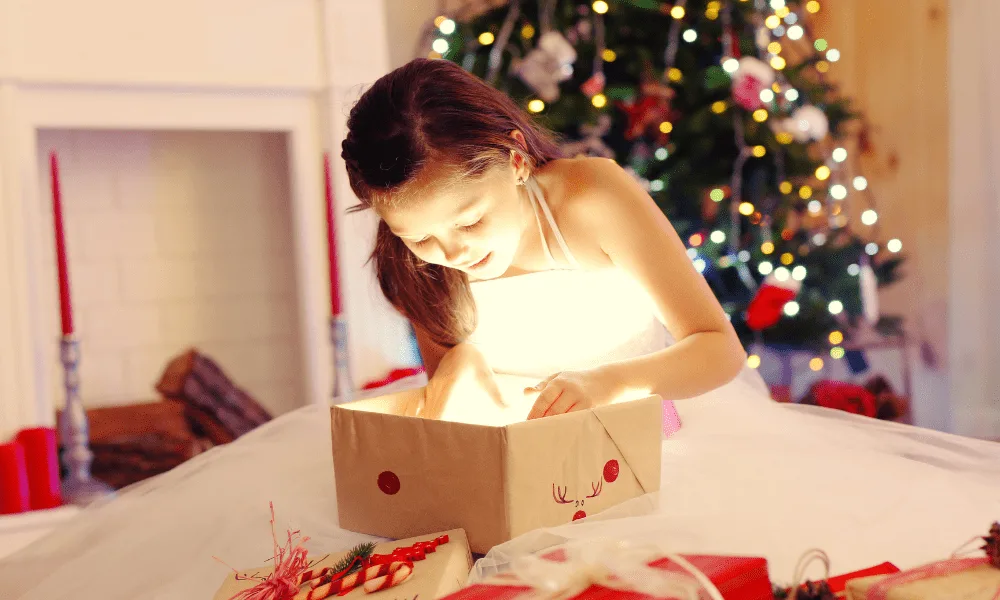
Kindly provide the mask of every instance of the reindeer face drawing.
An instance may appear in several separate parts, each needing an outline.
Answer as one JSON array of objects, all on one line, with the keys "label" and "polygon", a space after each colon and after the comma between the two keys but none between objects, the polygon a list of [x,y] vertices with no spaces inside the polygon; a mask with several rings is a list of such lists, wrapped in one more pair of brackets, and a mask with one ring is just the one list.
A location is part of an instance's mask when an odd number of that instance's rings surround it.
[{"label": "reindeer face drawing", "polygon": [[564,505],[572,505],[578,509],[572,516],[572,521],[574,521],[585,518],[587,514],[584,509],[587,500],[598,497],[601,493],[605,482],[612,483],[617,479],[620,469],[619,465],[617,460],[610,460],[605,465],[602,473],[596,483],[592,482],[590,494],[580,497],[567,498],[569,491],[569,486],[557,486],[554,482],[552,485],[552,493],[553,499],[557,504]]}]

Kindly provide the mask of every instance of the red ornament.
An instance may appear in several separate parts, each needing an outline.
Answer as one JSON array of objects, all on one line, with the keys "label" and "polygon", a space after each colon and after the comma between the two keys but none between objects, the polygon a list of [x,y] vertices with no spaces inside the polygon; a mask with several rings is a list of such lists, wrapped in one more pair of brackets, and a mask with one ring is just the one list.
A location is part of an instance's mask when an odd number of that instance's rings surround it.
[{"label": "red ornament", "polygon": [[782,311],[785,305],[796,297],[801,287],[801,283],[793,280],[779,281],[772,275],[764,281],[747,309],[746,323],[749,328],[755,331],[759,331],[775,325],[780,319]]},{"label": "red ornament", "polygon": [[575,513],[573,517],[573,521],[579,520],[585,518],[587,516],[585,512],[581,510],[580,510]]},{"label": "red ornament", "polygon": [[824,380],[816,383],[811,388],[807,397],[802,400],[801,404],[810,404],[874,418],[876,414],[876,402],[874,394],[861,385],[837,381]]},{"label": "red ornament", "polygon": [[618,460],[612,459],[607,462],[604,467],[603,472],[604,480],[610,483],[613,482],[618,478],[620,471]]},{"label": "red ornament", "polygon": [[755,110],[762,108],[764,104],[760,97],[760,92],[769,87],[752,75],[744,74],[736,79],[732,87],[732,94],[735,102],[747,111]]},{"label": "red ornament", "polygon": [[672,114],[670,103],[675,94],[674,90],[668,86],[650,78],[640,86],[640,94],[636,99],[626,103],[618,102],[617,106],[625,113],[627,118],[625,137],[630,140],[652,131],[662,145],[667,142],[668,135],[659,129],[661,123],[670,120]]},{"label": "red ornament", "polygon": [[582,84],[580,90],[587,96],[591,98],[599,93],[603,92],[606,81],[606,79],[603,73],[595,73]]},{"label": "red ornament", "polygon": [[390,471],[384,471],[378,475],[377,483],[380,490],[387,495],[393,495],[399,492],[401,486],[400,481],[397,475]]}]

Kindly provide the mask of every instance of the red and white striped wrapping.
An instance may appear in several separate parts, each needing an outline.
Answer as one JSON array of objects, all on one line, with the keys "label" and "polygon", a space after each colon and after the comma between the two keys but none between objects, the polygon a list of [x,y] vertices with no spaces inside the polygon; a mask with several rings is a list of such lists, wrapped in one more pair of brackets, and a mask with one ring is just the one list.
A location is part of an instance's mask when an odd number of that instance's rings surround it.
[{"label": "red and white striped wrapping", "polygon": [[371,593],[387,589],[398,585],[410,577],[413,571],[411,563],[392,563],[390,567],[390,572],[385,576],[375,578],[364,583],[363,589],[367,593]]},{"label": "red and white striped wrapping", "polygon": [[310,589],[304,590],[295,596],[294,600],[321,600],[336,595],[344,595],[360,585],[364,585],[365,591],[369,593],[397,585],[409,577],[413,569],[412,563],[404,562],[394,562],[374,565],[346,575],[335,580],[331,580],[325,577]]}]

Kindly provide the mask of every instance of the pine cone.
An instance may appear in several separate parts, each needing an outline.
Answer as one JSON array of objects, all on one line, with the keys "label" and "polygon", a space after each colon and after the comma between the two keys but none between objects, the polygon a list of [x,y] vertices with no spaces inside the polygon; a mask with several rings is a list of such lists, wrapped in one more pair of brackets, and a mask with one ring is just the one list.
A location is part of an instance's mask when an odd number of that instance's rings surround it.
[{"label": "pine cone", "polygon": [[817,582],[807,581],[799,586],[799,587],[787,596],[788,600],[836,600],[836,597],[825,580]]},{"label": "pine cone", "polygon": [[985,552],[991,563],[994,567],[1000,569],[1000,522],[995,522],[991,527],[989,531],[989,535],[983,537],[984,543],[981,549]]}]

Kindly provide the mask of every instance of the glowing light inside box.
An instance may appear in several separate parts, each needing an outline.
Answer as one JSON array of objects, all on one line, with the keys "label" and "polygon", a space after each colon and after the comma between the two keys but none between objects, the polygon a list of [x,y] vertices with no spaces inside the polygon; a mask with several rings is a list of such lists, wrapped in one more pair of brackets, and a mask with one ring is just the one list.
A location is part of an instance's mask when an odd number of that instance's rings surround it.
[{"label": "glowing light inside box", "polygon": [[[537,384],[540,378],[499,374],[496,379],[505,406],[499,406],[484,388],[473,382],[462,383],[455,390],[454,400],[447,405],[439,420],[476,425],[501,427],[526,420],[538,394],[524,392],[525,388]],[[423,408],[424,387],[420,387],[360,400],[343,406],[357,411],[385,414],[395,414],[415,417],[418,410]],[[645,398],[651,395],[649,389],[629,389],[611,403],[618,403]]]},{"label": "glowing light inside box", "polygon": [[[518,320],[481,319],[475,338],[491,348],[490,358],[501,371],[504,365],[528,365],[531,375],[495,375],[505,406],[498,405],[484,388],[472,381],[461,382],[441,416],[442,420],[478,425],[503,426],[523,421],[534,404],[538,393],[525,393],[525,388],[536,385],[547,376],[571,364],[573,369],[581,369],[608,361],[617,348],[627,348],[639,341],[657,346],[668,341],[666,331],[656,319],[655,303],[636,280],[616,268],[589,272],[584,276],[572,271],[549,273],[551,288],[572,297],[589,296],[588,302],[567,305],[558,313],[530,311],[535,300],[533,295],[524,295],[523,290],[500,287],[476,299],[482,315],[498,310],[508,313],[513,311],[521,315]],[[372,390],[364,393],[368,398],[344,406],[356,410],[414,417],[423,397],[423,387],[394,393]],[[652,395],[648,389],[632,389],[623,393],[614,403],[645,398]],[[479,282],[488,287],[504,280]],[[537,331],[559,332],[555,335],[537,335]],[[593,313],[605,315],[603,319],[593,320]],[[612,353],[596,352],[595,347]],[[543,288],[535,293],[547,293]]]}]

